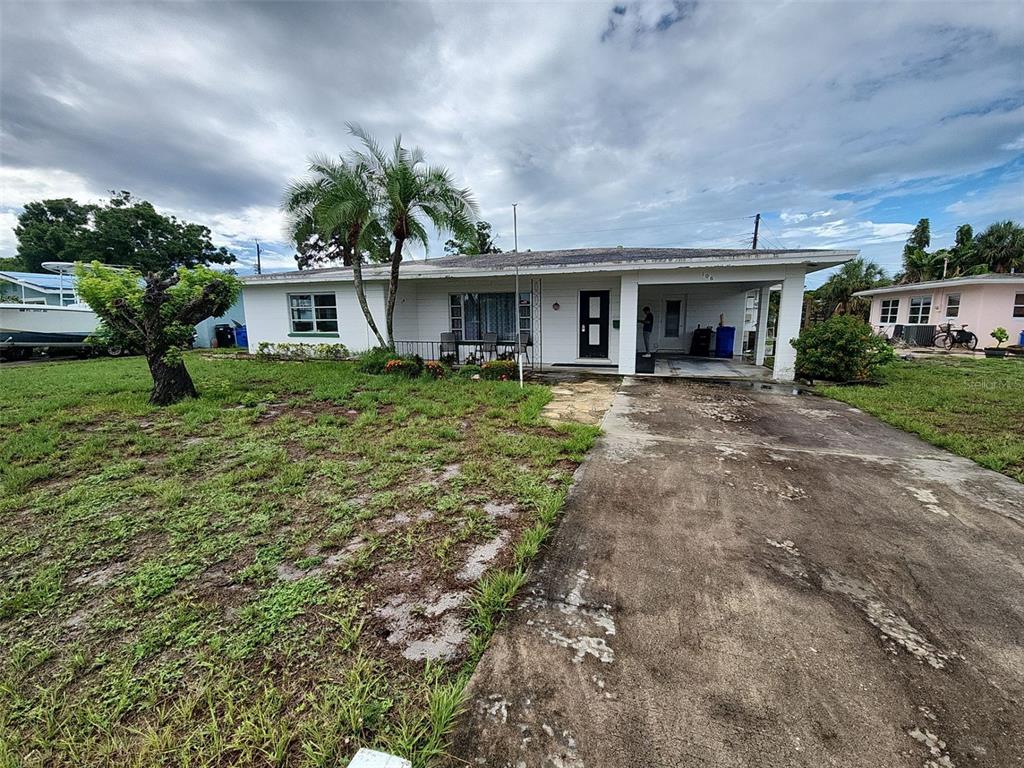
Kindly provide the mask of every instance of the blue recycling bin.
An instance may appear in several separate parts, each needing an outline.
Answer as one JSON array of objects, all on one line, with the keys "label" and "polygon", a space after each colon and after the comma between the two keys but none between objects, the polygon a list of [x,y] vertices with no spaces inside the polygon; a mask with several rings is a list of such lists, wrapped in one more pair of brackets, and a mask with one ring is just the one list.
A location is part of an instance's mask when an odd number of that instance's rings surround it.
[{"label": "blue recycling bin", "polygon": [[716,329],[715,338],[715,357],[720,358],[731,358],[733,354],[735,339],[735,327],[725,326],[720,326]]},{"label": "blue recycling bin", "polygon": [[1020,333],[1019,337],[1018,342],[1019,345],[1024,346],[1024,331],[1023,329]]},{"label": "blue recycling bin", "polygon": [[235,328],[235,341],[237,346],[246,349],[248,348],[247,329],[245,325],[242,325]]}]

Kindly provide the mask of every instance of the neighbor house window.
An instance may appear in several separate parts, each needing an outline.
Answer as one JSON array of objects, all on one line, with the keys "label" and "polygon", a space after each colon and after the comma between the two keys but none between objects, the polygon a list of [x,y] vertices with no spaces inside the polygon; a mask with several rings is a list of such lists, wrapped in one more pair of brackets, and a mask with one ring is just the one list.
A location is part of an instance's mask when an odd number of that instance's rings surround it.
[{"label": "neighbor house window", "polygon": [[291,333],[338,333],[338,320],[336,300],[336,295],[332,293],[324,293],[288,294]]},{"label": "neighbor house window", "polygon": [[1024,317],[1024,293],[1017,293],[1015,296],[1013,311],[1013,317]]},{"label": "neighbor house window", "polygon": [[930,296],[928,297],[915,297],[910,299],[910,303],[908,320],[908,324],[914,325],[921,324],[927,324],[930,316],[932,300]]},{"label": "neighbor house window", "polygon": [[897,322],[900,300],[898,299],[886,299],[881,301],[880,319],[880,323],[885,324],[893,324]]},{"label": "neighbor house window", "polygon": [[951,319],[959,317],[960,304],[961,298],[961,294],[951,294],[947,296],[946,313],[946,317]]},{"label": "neighbor house window", "polygon": [[485,333],[495,333],[500,341],[515,341],[517,332],[530,333],[532,329],[531,292],[523,292],[519,294],[518,307],[514,291],[506,293],[475,293],[451,294],[449,298],[450,324],[451,331],[464,340],[480,340]]}]

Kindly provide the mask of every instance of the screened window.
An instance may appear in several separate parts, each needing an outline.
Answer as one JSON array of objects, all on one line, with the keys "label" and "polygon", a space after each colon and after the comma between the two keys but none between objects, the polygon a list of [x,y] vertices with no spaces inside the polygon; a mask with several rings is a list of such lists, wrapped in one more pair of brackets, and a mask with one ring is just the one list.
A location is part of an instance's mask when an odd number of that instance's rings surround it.
[{"label": "screened window", "polygon": [[675,338],[679,337],[680,330],[681,312],[682,303],[680,299],[666,301],[665,317],[664,336]]},{"label": "screened window", "polygon": [[910,303],[908,320],[908,324],[914,325],[919,324],[927,324],[930,316],[932,300],[930,296],[928,297],[915,297],[910,299]]},{"label": "screened window", "polygon": [[946,318],[958,318],[959,315],[961,296],[960,294],[951,294],[947,296],[946,313]]},{"label": "screened window", "polygon": [[530,333],[532,329],[531,292],[520,292],[517,306],[515,292],[507,293],[475,293],[451,294],[449,299],[450,321],[450,330],[463,340],[480,340],[485,333],[496,333],[499,341],[517,341],[517,332]]},{"label": "screened window", "polygon": [[1024,293],[1017,293],[1015,296],[1013,311],[1013,317],[1024,317]]},{"label": "screened window", "polygon": [[892,324],[896,323],[899,309],[899,299],[886,299],[881,301],[880,323],[885,324]]},{"label": "screened window", "polygon": [[312,294],[288,294],[291,333],[338,333],[338,319],[335,293],[316,293]]}]

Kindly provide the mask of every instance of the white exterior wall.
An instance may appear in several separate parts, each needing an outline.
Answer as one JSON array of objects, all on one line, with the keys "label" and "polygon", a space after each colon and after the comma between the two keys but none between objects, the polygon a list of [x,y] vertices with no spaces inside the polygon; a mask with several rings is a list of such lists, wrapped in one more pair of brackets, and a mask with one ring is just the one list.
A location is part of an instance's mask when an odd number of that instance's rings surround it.
[{"label": "white exterior wall", "polygon": [[[246,323],[250,353],[256,353],[260,342],[280,343],[343,344],[355,353],[378,345],[365,321],[351,282],[319,282],[309,284],[295,283],[246,285],[243,292]],[[287,297],[291,293],[329,293],[336,293],[339,324],[338,336],[311,336],[291,333]],[[366,297],[374,317],[383,335],[384,331],[384,287],[381,283],[366,284]],[[396,308],[396,322],[400,314]]]}]

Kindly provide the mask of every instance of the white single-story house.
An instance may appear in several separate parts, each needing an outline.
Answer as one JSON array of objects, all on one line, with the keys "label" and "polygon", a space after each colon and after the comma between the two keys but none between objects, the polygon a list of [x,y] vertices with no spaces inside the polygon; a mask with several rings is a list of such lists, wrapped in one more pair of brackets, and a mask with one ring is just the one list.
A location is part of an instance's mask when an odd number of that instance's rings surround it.
[{"label": "white single-story house", "polygon": [[[719,325],[732,329],[727,353],[739,357],[750,291],[759,291],[755,364],[764,364],[769,290],[781,288],[777,336],[786,341],[799,335],[806,273],[838,265],[856,257],[857,251],[804,250],[657,249],[620,247],[457,256],[403,262],[394,320],[395,338],[399,349],[431,349],[445,333],[469,342],[489,332],[505,342],[523,335],[529,339],[532,365],[546,368],[569,366],[612,369],[622,374],[634,374],[643,344],[641,310],[650,306],[655,320],[650,342],[656,355],[689,354],[695,330],[711,331],[713,352]],[[356,352],[376,345],[357,301],[350,267],[257,274],[243,278],[249,348],[255,352],[261,343],[342,343]],[[363,270],[367,300],[382,333],[389,266],[368,264]],[[795,351],[789,343],[776,344],[773,377],[778,380],[794,379]]]},{"label": "white single-story house", "polygon": [[55,306],[65,306],[77,303],[79,300],[74,289],[74,276],[54,273],[34,273],[2,270],[0,274],[0,301],[16,300],[24,304],[39,304]]},{"label": "white single-story house", "polygon": [[989,274],[885,287],[858,292],[856,296],[872,299],[869,322],[891,336],[896,333],[913,344],[929,345],[940,324],[951,323],[955,329],[964,324],[979,337],[979,346],[995,346],[989,334],[997,327],[1005,328],[1009,334],[1011,343],[1019,343],[1020,335],[1024,330],[1024,274]]}]

